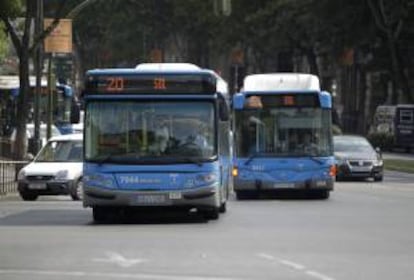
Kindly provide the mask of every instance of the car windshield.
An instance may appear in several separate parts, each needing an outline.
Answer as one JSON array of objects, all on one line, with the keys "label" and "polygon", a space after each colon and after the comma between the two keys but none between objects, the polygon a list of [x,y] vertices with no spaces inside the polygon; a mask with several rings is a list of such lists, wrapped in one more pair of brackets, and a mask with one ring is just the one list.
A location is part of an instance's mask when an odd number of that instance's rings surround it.
[{"label": "car windshield", "polygon": [[49,141],[45,147],[41,150],[35,160],[37,162],[81,162],[83,158],[83,154],[82,141],[80,140],[75,141]]},{"label": "car windshield", "polygon": [[337,152],[349,152],[353,153],[368,152],[373,152],[373,149],[371,145],[366,139],[357,137],[356,138],[350,137],[345,137],[335,136],[334,139],[334,151]]}]

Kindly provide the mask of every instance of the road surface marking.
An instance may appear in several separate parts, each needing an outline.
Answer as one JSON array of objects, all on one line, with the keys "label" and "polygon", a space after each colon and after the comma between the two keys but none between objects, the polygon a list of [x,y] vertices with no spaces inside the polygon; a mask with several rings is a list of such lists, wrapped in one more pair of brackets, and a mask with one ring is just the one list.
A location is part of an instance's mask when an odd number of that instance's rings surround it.
[{"label": "road surface marking", "polygon": [[318,272],[310,270],[307,270],[305,273],[308,275],[321,280],[334,280],[334,279]]},{"label": "road surface marking", "polygon": [[275,257],[265,253],[261,253],[257,254],[258,257],[263,258],[269,260],[276,260],[276,259]]},{"label": "road surface marking", "polygon": [[279,260],[279,264],[280,263],[286,266],[287,266],[296,270],[304,270],[305,268],[305,266],[288,260]]},{"label": "road surface marking", "polygon": [[200,276],[178,275],[166,275],[134,273],[110,273],[94,272],[72,271],[43,270],[28,270],[24,269],[20,270],[16,269],[0,269],[0,274],[18,275],[47,276],[72,277],[81,277],[89,279],[91,278],[116,279],[129,279],[152,280],[239,280],[239,278],[229,278],[209,276]]},{"label": "road surface marking", "polygon": [[130,267],[143,262],[147,261],[148,260],[140,259],[128,259],[121,255],[121,254],[114,252],[106,252],[107,258],[96,258],[92,261],[99,262],[113,263],[125,268]]},{"label": "road surface marking", "polygon": [[257,257],[265,259],[271,261],[275,261],[280,264],[295,270],[300,271],[311,277],[316,278],[320,280],[336,280],[333,278],[325,275],[319,272],[312,270],[308,269],[303,265],[289,260],[283,259],[279,259],[269,254],[263,253],[259,253],[258,252]]}]

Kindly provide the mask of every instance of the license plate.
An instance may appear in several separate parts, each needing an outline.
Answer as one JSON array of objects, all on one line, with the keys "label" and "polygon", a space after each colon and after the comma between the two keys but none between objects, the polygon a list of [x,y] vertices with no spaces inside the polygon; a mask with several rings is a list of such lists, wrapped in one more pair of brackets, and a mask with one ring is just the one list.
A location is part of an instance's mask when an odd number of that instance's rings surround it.
[{"label": "license plate", "polygon": [[179,192],[173,192],[169,193],[169,198],[172,199],[180,199],[182,198],[182,194]]},{"label": "license plate", "polygon": [[47,188],[46,183],[30,183],[28,186],[29,189],[38,190],[43,190]]},{"label": "license plate", "polygon": [[135,200],[135,204],[140,205],[165,205],[169,204],[170,200],[165,195],[161,194],[141,194],[143,195],[138,195]]},{"label": "license plate", "polygon": [[290,188],[294,188],[295,184],[294,186],[294,183],[274,183],[273,187],[279,189]]},{"label": "license plate", "polygon": [[355,172],[370,172],[371,170],[371,168],[369,167],[365,167],[355,166],[357,167],[352,167],[351,170]]}]

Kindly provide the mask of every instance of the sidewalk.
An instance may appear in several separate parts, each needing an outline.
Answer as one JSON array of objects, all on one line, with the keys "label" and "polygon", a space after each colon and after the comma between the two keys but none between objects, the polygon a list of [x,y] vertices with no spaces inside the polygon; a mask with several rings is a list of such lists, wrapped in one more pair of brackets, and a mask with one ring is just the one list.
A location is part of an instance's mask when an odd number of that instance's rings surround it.
[{"label": "sidewalk", "polygon": [[4,195],[0,195],[0,204],[1,202],[2,201],[22,201],[22,200],[19,195],[18,193],[8,193]]}]

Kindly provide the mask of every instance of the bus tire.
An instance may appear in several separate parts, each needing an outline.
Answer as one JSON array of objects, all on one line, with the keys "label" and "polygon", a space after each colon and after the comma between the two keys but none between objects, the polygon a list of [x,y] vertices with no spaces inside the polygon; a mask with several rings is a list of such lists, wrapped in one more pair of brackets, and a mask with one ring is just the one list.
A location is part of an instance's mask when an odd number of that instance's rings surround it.
[{"label": "bus tire", "polygon": [[219,208],[215,207],[214,207],[207,209],[203,209],[202,211],[202,215],[203,215],[205,219],[212,220],[217,220],[219,217]]},{"label": "bus tire", "polygon": [[225,202],[221,203],[221,204],[219,208],[219,213],[225,213],[227,211],[226,202]]},{"label": "bus tire", "polygon": [[320,199],[324,200],[329,198],[330,196],[330,191],[328,190],[312,190],[308,192],[308,197],[312,199]]},{"label": "bus tire", "polygon": [[107,221],[108,217],[108,212],[106,208],[104,207],[95,206],[92,210],[93,212],[93,219],[95,223],[101,223]]},{"label": "bus tire", "polygon": [[239,200],[243,200],[248,199],[253,197],[253,193],[249,191],[237,191],[235,192],[236,194],[236,199]]},{"label": "bus tire", "polygon": [[316,196],[318,199],[322,199],[324,200],[329,198],[330,196],[330,191],[328,190],[321,190],[316,192]]}]

